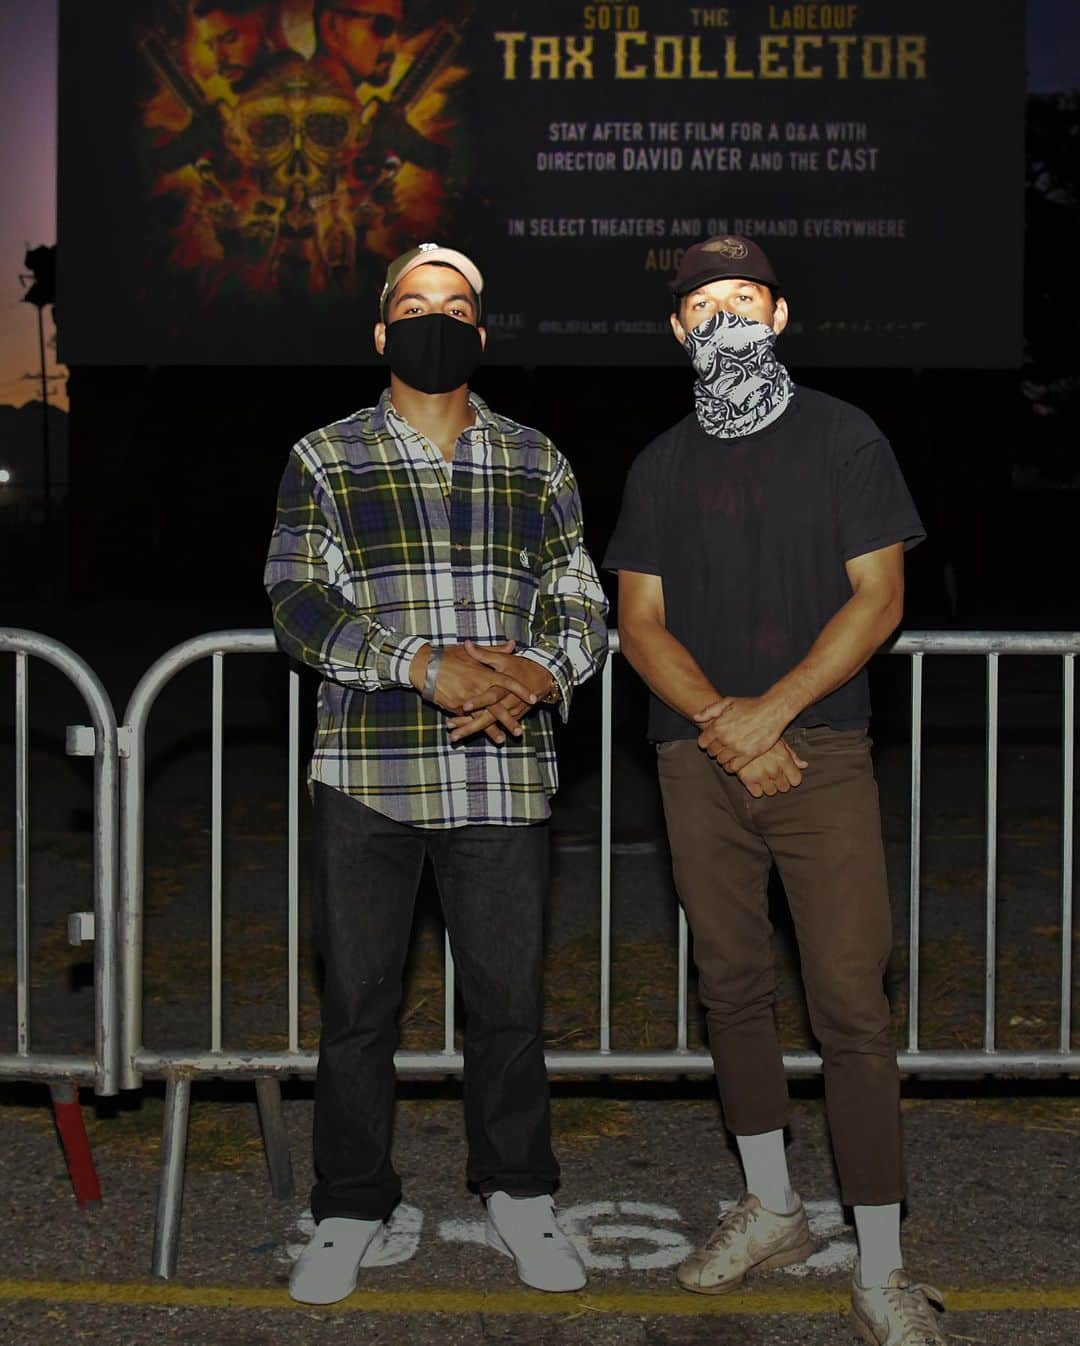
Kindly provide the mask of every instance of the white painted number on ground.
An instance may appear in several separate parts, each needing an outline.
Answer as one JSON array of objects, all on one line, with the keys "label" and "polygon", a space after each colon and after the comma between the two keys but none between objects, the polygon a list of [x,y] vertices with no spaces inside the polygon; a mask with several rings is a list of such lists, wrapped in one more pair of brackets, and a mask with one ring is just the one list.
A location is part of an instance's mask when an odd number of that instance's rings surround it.
[{"label": "white painted number on ground", "polygon": [[[588,1268],[607,1271],[643,1270],[674,1266],[690,1253],[691,1247],[684,1234],[665,1226],[670,1222],[683,1223],[680,1213],[671,1207],[634,1201],[613,1202],[604,1201],[577,1205],[560,1211],[557,1217],[559,1226],[574,1243]],[[438,1237],[447,1242],[485,1244],[485,1220],[447,1219],[438,1225]],[[635,1222],[627,1224],[627,1216]]]},{"label": "white painted number on ground", "polygon": [[[686,1223],[678,1210],[669,1206],[641,1201],[597,1201],[568,1207],[558,1212],[558,1224],[577,1247],[588,1269],[614,1273],[672,1268],[692,1252],[694,1236],[704,1237],[708,1230],[689,1232],[672,1227]],[[835,1201],[806,1201],[810,1231],[818,1246],[807,1262],[784,1268],[788,1274],[802,1277],[850,1271],[855,1266],[857,1254],[853,1233],[844,1221],[840,1205]],[[403,1203],[396,1208],[382,1242],[365,1257],[365,1266],[390,1266],[412,1260],[419,1248],[424,1220],[423,1211]],[[436,1238],[443,1243],[486,1245],[484,1217],[443,1219],[437,1225]],[[310,1211],[303,1212],[294,1228],[299,1241],[287,1243],[281,1260],[296,1261],[316,1227]],[[722,1202],[721,1212],[734,1203]]]},{"label": "white painted number on ground", "polygon": [[840,1204],[835,1201],[805,1201],[810,1232],[818,1247],[805,1263],[795,1264],[784,1269],[789,1275],[804,1276],[816,1273],[820,1275],[853,1271],[857,1262],[857,1246],[853,1228],[845,1222]]}]

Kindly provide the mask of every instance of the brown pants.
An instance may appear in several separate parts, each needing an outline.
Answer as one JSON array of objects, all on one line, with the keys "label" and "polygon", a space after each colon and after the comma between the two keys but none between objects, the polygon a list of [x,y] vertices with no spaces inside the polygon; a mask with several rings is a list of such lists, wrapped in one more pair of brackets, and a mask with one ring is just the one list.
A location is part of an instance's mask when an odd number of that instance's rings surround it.
[{"label": "brown pants", "polygon": [[848,1204],[887,1204],[903,1199],[896,1050],[883,979],[891,947],[891,922],[877,792],[866,734],[815,727],[788,731],[784,738],[810,765],[801,785],[784,794],[756,799],[689,739],[658,744],[658,767],[677,890],[692,930],[700,990],[725,1118],[735,1134],[758,1134],[785,1127],[790,1112],[775,1019],[776,979],[767,906],[767,881],[774,861],[783,880],[796,931],[811,1023],[824,1060],[826,1106],[843,1199]]}]

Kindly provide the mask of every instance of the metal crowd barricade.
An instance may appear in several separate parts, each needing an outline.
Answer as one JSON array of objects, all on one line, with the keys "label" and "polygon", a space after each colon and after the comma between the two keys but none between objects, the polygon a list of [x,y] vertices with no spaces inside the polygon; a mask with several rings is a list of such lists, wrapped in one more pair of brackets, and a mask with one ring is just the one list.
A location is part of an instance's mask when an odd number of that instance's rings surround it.
[{"label": "metal crowd barricade", "polygon": [[[53,1081],[66,1080],[93,1087],[98,1095],[109,1096],[117,1093],[119,1057],[116,926],[117,866],[118,730],[111,702],[97,675],[72,651],[59,641],[33,631],[0,627],[0,650],[15,654],[15,775],[16,1052],[0,1054],[0,1079]],[[60,670],[82,695],[93,723],[94,789],[93,821],[94,833],[94,977],[95,1047],[93,1055],[35,1053],[30,1046],[30,908],[31,896],[29,792],[30,783],[29,706],[31,657],[38,658]]]},{"label": "metal crowd barricade", "polygon": [[[15,764],[15,933],[16,1051],[0,1053],[0,1080],[42,1082],[48,1084],[78,1204],[96,1206],[100,1193],[78,1104],[78,1086],[91,1086],[100,1097],[118,1093],[120,1045],[118,1029],[116,910],[118,879],[118,729],[112,704],[98,677],[71,649],[51,637],[19,628],[0,628],[0,651],[13,653],[15,662],[14,752]],[[33,657],[56,667],[81,694],[92,720],[92,742],[78,744],[68,735],[68,752],[94,756],[93,835],[93,912],[72,913],[67,922],[72,943],[94,940],[94,1049],[92,1053],[34,1052],[31,1042],[30,714],[30,661]]]},{"label": "metal crowd barricade", "polygon": [[[899,637],[890,653],[911,658],[911,842],[907,1042],[899,1057],[902,1071],[921,1076],[1052,1076],[1080,1072],[1080,1054],[1071,1045],[1074,804],[1075,661],[1080,649],[1080,633],[912,633]],[[278,1197],[292,1194],[292,1175],[281,1112],[279,1085],[284,1076],[314,1077],[318,1054],[299,1047],[299,789],[301,768],[299,674],[289,670],[288,893],[288,1046],[280,1052],[227,1050],[222,1043],[222,797],[225,655],[276,653],[270,630],[214,632],[185,642],[162,656],[142,678],[129,701],[123,729],[128,753],[122,760],[121,976],[122,1088],[138,1088],[145,1075],[166,1080],[166,1110],[152,1272],[165,1278],[173,1275],[177,1259],[191,1084],[195,1078],[254,1079],[273,1189]],[[987,662],[987,810],[984,1041],[980,1050],[922,1050],[919,1039],[921,810],[923,727],[923,659],[927,655],[981,655]],[[998,696],[998,666],[1001,655],[1047,655],[1061,660],[1063,671],[1063,748],[1061,1008],[1057,1050],[1001,1051],[996,1047]],[[147,719],[161,690],[183,667],[211,658],[211,1025],[209,1046],[182,1051],[157,1051],[142,1041],[143,859]],[[550,1072],[591,1075],[704,1074],[714,1069],[710,1055],[688,1047],[688,929],[681,910],[678,917],[676,1047],[662,1051],[616,1051],[611,1048],[612,665],[609,658],[602,673],[599,1042],[597,1050],[551,1051],[546,1058]],[[462,1070],[462,1057],[455,1045],[454,976],[448,941],[445,949],[444,1040],[441,1051],[399,1051],[395,1062],[401,1074],[455,1074]],[[785,1071],[793,1077],[821,1072],[821,1056],[808,1050],[785,1053]],[[611,632],[611,652],[618,652],[618,636]]]},{"label": "metal crowd barricade", "polygon": [[[1080,1051],[1071,1050],[1076,701],[1076,657],[1080,650],[1080,633],[1024,632],[913,632],[900,636],[890,652],[910,655],[912,666],[911,723],[911,828],[907,1051],[899,1053],[901,1069],[914,1073],[1019,1076],[1066,1075],[1080,1069]],[[987,664],[984,1040],[981,1051],[922,1051],[919,1045],[919,1015],[921,920],[921,802],[923,723],[923,659],[927,654],[984,656]],[[1003,1052],[996,1047],[998,875],[999,693],[1000,656],[1029,655],[1058,657],[1062,663],[1062,795],[1060,1004],[1057,1051]]]}]

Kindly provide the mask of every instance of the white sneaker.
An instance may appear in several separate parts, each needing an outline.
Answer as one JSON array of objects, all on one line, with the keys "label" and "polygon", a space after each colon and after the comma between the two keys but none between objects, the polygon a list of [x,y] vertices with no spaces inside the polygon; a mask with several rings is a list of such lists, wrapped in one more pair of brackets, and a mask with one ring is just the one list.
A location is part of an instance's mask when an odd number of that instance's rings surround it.
[{"label": "white sneaker", "polygon": [[520,1280],[533,1288],[553,1292],[582,1290],[587,1281],[586,1271],[577,1250],[555,1222],[553,1199],[548,1195],[517,1199],[501,1190],[487,1197],[486,1239],[490,1247],[514,1259]]},{"label": "white sneaker", "polygon": [[703,1246],[688,1256],[677,1269],[676,1278],[682,1288],[696,1293],[721,1294],[738,1289],[749,1272],[766,1270],[805,1261],[814,1250],[804,1209],[800,1200],[792,1213],[780,1214],[766,1210],[755,1195],[746,1193],[735,1206],[725,1211],[715,1229]]},{"label": "white sneaker", "polygon": [[289,1293],[292,1299],[307,1304],[330,1304],[348,1297],[356,1287],[359,1270],[369,1252],[374,1253],[381,1243],[385,1226],[383,1221],[330,1217],[320,1221],[312,1238],[295,1265],[290,1277]]},{"label": "white sneaker", "polygon": [[884,1286],[862,1287],[855,1276],[852,1283],[852,1308],[856,1327],[871,1346],[946,1346],[945,1338],[939,1326],[935,1309],[944,1310],[943,1298],[940,1291],[927,1284],[917,1282],[903,1269],[893,1270]]}]

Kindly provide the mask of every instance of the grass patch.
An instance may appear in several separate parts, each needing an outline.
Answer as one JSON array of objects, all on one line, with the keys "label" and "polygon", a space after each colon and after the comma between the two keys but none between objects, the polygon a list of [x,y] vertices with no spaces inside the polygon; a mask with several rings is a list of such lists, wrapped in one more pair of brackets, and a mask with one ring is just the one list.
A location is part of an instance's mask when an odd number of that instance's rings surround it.
[{"label": "grass patch", "polygon": [[623,1138],[632,1131],[633,1115],[632,1105],[624,1100],[597,1097],[590,1094],[576,1095],[553,1096],[551,1106],[552,1139],[555,1146],[565,1149],[580,1150],[602,1142],[613,1141]]},{"label": "grass patch", "polygon": [[[263,1163],[263,1149],[253,1092],[251,1104],[238,1104],[194,1098],[189,1112],[187,1164],[190,1169],[205,1171],[254,1169]],[[99,1115],[93,1103],[84,1103],[81,1110],[92,1154],[116,1155],[150,1168],[160,1163],[164,1116],[164,1099],[153,1094],[143,1094],[135,1107],[124,1107]],[[15,1107],[4,1110],[4,1116],[43,1131],[55,1130],[50,1106],[38,1107]]]},{"label": "grass patch", "polygon": [[903,1099],[901,1106],[904,1111],[925,1111],[956,1116],[986,1124],[997,1123],[1028,1130],[1080,1136],[1080,1097],[1051,1097],[1026,1094],[1015,1097],[979,1097],[948,1099]]},{"label": "grass patch", "polygon": [[[73,946],[68,942],[66,920],[49,927],[32,942],[30,953],[30,982],[32,989],[56,988],[60,984],[69,985],[73,976],[73,969],[79,965],[93,962],[92,946]],[[16,987],[17,977],[16,953],[11,952],[0,963],[0,991],[12,991]]]},{"label": "grass patch", "polygon": [[[287,984],[288,945],[277,922],[235,917],[224,919],[222,929],[223,988],[230,1001],[236,1004],[262,1004],[283,1000]],[[143,971],[144,996],[152,1000],[177,1001],[208,998],[211,970],[211,948],[208,934],[182,938],[148,938],[144,948]],[[300,956],[302,983],[305,969],[313,961],[310,949],[302,946]]]},{"label": "grass patch", "polygon": [[[286,1015],[288,948],[283,920],[233,915],[223,926],[223,986],[226,1046],[242,1050],[283,1050],[287,1041]],[[1035,922],[1024,937],[999,948],[997,967],[997,1045],[1004,1051],[1056,1050],[1058,1044],[1060,981],[1060,926]],[[677,952],[673,938],[614,939],[611,976],[611,1046],[618,1051],[664,1051],[676,1046]],[[955,936],[924,941],[921,951],[920,1044],[927,1048],[979,1050],[984,1036],[984,952],[981,940]],[[600,1041],[600,965],[598,933],[547,948],[545,958],[545,1042],[549,1050],[596,1050]],[[201,918],[195,934],[170,935],[150,920],[144,959],[144,995],[181,1032],[187,1016],[202,1024],[210,994],[210,935]],[[407,962],[400,1023],[404,1051],[440,1050],[444,1041],[443,937],[441,928],[426,920],[420,924]],[[76,967],[91,962],[92,950],[67,944],[66,925],[59,921],[37,935],[30,955],[34,990],[60,991],[72,983]],[[777,942],[779,988],[776,1011],[781,1044],[788,1050],[813,1046],[794,948],[783,938]],[[317,959],[309,941],[301,941],[299,964],[301,1047],[316,1049],[319,1030]],[[907,950],[901,946],[894,952],[888,979],[900,1044],[907,1038]],[[698,1003],[696,973],[690,965],[686,1035],[692,1051],[705,1047],[704,1016]],[[163,906],[175,900],[182,886],[174,871],[150,871]],[[15,957],[11,950],[0,962],[0,992],[15,987]],[[1080,1038],[1080,989],[1074,998],[1073,1031]],[[958,887],[974,881],[974,871],[949,875]],[[1080,932],[1074,942],[1080,982]]]},{"label": "grass patch", "polygon": [[[237,1104],[193,1098],[189,1114],[187,1153],[187,1166],[197,1170],[241,1170],[255,1167],[263,1162],[263,1149],[254,1097],[249,1104]],[[164,1101],[155,1095],[144,1095],[139,1108],[117,1110],[112,1116],[97,1117],[91,1109],[83,1109],[92,1150],[134,1156],[146,1163],[155,1164],[159,1161],[164,1121]]]},{"label": "grass patch", "polygon": [[[1030,939],[1021,947],[1011,945],[997,950],[996,1043],[1001,1050],[1057,1050],[1060,1014],[1060,926],[1033,925]],[[925,941],[920,956],[920,1045],[926,1047],[980,1049],[984,1038],[985,949],[956,935],[946,939]],[[901,1031],[906,1023],[908,999],[906,949],[895,952],[890,974],[893,1001]],[[1072,1032],[1080,1035],[1080,996],[1074,995]],[[1080,934],[1073,945],[1080,948]]]}]

